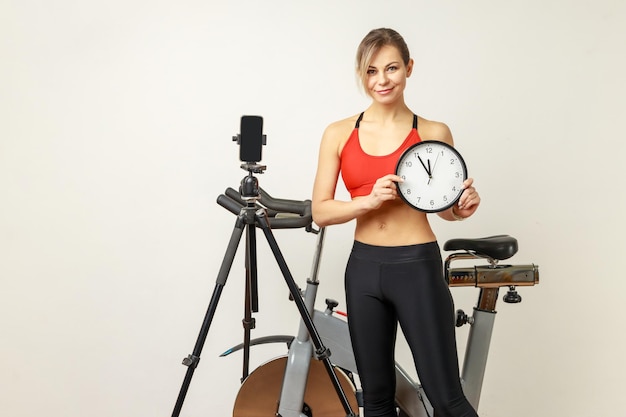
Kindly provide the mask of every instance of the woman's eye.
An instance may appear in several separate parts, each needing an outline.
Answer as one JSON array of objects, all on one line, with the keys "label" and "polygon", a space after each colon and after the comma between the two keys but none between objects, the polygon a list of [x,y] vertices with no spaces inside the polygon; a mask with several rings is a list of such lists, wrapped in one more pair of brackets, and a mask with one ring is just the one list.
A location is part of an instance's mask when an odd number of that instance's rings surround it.
[{"label": "woman's eye", "polygon": [[391,66],[387,68],[388,72],[395,72],[397,69],[397,67],[395,66]]},{"label": "woman's eye", "polygon": [[368,75],[372,75],[376,73],[376,70],[374,69],[368,69],[367,72]]}]

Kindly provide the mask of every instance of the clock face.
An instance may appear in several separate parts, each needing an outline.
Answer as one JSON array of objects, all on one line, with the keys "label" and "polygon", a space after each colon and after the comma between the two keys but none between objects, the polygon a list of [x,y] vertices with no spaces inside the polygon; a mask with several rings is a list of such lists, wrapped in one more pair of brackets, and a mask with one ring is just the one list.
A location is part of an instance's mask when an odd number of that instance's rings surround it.
[{"label": "clock face", "polygon": [[463,183],[467,178],[467,171],[465,163],[461,155],[452,146],[440,141],[429,140],[417,143],[406,149],[400,158],[396,167],[396,174],[405,180],[398,184],[398,190],[402,199],[417,210],[428,212],[438,212],[448,209],[457,202],[463,191]]}]

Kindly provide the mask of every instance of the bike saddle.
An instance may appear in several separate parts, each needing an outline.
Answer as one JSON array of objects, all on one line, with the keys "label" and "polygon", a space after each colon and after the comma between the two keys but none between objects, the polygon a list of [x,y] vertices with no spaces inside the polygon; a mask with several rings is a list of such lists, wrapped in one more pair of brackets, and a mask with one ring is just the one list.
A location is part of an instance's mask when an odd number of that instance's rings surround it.
[{"label": "bike saddle", "polygon": [[443,249],[447,251],[462,250],[473,252],[487,256],[493,259],[502,260],[512,257],[518,250],[518,244],[516,239],[508,235],[497,235],[488,237],[468,239],[462,238],[458,238],[449,240],[444,244]]}]

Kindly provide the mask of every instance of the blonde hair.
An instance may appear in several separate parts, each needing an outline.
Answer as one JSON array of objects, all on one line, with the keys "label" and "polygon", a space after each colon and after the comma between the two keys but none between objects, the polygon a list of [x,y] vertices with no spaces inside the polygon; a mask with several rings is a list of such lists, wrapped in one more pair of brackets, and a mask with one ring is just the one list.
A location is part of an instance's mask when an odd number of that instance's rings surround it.
[{"label": "blonde hair", "polygon": [[384,46],[392,46],[397,48],[406,67],[409,63],[410,59],[410,55],[408,47],[402,36],[395,30],[388,28],[378,28],[370,31],[363,39],[359,45],[356,56],[356,72],[362,87],[365,91],[367,72],[373,56]]}]

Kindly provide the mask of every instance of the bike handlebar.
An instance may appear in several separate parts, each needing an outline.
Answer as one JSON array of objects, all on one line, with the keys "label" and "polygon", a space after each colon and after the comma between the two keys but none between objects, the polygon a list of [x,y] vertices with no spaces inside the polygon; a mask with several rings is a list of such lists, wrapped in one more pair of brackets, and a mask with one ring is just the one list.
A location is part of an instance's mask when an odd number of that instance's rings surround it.
[{"label": "bike handlebar", "polygon": [[[302,227],[310,228],[312,222],[311,201],[306,199],[302,201],[276,198],[273,197],[261,188],[259,188],[259,198],[255,201],[254,206],[257,210],[265,208],[268,216],[271,229],[301,228]],[[231,212],[238,215],[242,209],[248,206],[247,201],[243,199],[239,192],[230,187],[225,190],[225,193],[217,197],[217,203]]]}]

